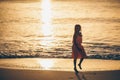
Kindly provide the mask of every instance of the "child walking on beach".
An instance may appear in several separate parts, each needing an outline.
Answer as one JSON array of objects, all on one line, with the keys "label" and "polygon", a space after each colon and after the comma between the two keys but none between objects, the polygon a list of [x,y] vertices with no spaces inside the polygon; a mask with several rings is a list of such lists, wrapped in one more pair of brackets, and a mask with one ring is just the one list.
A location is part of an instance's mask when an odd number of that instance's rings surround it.
[{"label": "child walking on beach", "polygon": [[82,39],[81,26],[78,24],[76,24],[74,30],[73,41],[72,52],[72,56],[74,59],[73,63],[74,61],[74,71],[78,73],[78,71],[76,67],[76,64],[77,58],[80,58],[79,64],[78,65],[80,69],[82,69],[81,64],[83,60],[86,56],[86,53],[83,46],[82,45]]}]

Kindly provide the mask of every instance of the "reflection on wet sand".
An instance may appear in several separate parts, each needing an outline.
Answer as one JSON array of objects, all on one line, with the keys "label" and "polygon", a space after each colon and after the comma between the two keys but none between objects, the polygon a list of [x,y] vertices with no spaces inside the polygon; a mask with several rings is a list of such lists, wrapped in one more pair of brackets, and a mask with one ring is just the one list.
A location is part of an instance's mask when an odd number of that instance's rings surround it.
[{"label": "reflection on wet sand", "polygon": [[43,69],[47,70],[54,66],[54,60],[46,59],[42,60],[38,60],[38,62]]}]

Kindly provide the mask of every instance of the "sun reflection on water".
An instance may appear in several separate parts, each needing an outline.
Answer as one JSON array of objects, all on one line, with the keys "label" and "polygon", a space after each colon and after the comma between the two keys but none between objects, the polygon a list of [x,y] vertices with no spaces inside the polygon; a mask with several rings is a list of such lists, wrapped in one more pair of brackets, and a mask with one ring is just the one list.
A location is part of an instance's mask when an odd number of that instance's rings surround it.
[{"label": "sun reflection on water", "polygon": [[52,35],[52,31],[51,20],[51,0],[42,0],[42,6],[41,4],[42,10],[42,32],[44,36],[51,36]]},{"label": "sun reflection on water", "polygon": [[43,35],[43,39],[41,40],[40,44],[46,47],[46,49],[53,47],[52,43],[54,38],[53,37],[53,28],[51,24],[52,24],[52,19],[51,15],[52,17],[51,11],[52,13],[51,6],[51,0],[42,0],[41,9],[42,7],[42,15],[41,13],[42,19],[41,18],[42,23],[41,30],[43,31],[41,31]]},{"label": "sun reflection on water", "polygon": [[52,33],[52,28],[51,24],[43,24],[42,27],[42,32],[44,36],[52,36],[53,32]]},{"label": "sun reflection on water", "polygon": [[45,24],[50,24],[51,20],[51,1],[49,0],[42,0],[42,6],[41,4],[42,10],[42,22]]},{"label": "sun reflection on water", "polygon": [[38,62],[42,68],[43,69],[47,69],[45,70],[52,68],[54,65],[54,60],[48,59],[43,60],[45,59],[41,60],[38,60]]}]

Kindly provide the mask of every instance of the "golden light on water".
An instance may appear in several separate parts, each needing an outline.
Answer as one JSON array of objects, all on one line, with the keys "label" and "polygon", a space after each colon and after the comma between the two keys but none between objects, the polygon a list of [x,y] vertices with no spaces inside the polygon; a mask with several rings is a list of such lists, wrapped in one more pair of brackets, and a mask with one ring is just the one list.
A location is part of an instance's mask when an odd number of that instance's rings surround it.
[{"label": "golden light on water", "polygon": [[40,42],[40,44],[43,46],[47,46],[43,49],[47,49],[55,46],[56,45],[50,43],[53,43],[54,39],[53,37],[44,37]]},{"label": "golden light on water", "polygon": [[[43,31],[41,31],[43,35],[44,36],[42,40],[40,41],[41,45],[46,46],[45,50],[47,50],[55,45],[52,44],[54,38],[53,37],[53,28],[51,24],[52,20],[52,19],[51,15],[52,17],[51,11],[52,13],[51,6],[51,0],[42,0],[41,6],[42,10],[42,15],[41,13],[42,17],[42,20],[41,18],[42,23],[41,30]],[[49,44],[49,45],[48,46],[48,44]],[[50,64],[50,63],[49,62],[49,64]]]},{"label": "golden light on water", "polygon": [[42,0],[42,24],[43,22],[42,27],[42,32],[44,36],[51,36],[52,34],[51,20],[51,15],[52,17],[51,12],[51,0]]},{"label": "golden light on water", "polygon": [[54,60],[46,59],[42,59],[44,60],[38,60],[38,62],[42,68],[47,70],[48,69],[49,69],[54,66]]},{"label": "golden light on water", "polygon": [[42,22],[45,24],[49,24],[51,21],[51,1],[49,0],[42,0]]},{"label": "golden light on water", "polygon": [[43,24],[42,27],[42,32],[44,36],[52,36],[53,32],[52,33],[52,28],[51,24]]}]

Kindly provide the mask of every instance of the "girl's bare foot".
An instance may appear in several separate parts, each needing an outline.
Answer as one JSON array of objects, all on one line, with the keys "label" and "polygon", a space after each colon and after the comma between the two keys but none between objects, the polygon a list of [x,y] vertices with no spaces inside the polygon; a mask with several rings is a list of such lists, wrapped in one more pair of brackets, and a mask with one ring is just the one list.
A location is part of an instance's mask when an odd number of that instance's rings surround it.
[{"label": "girl's bare foot", "polygon": [[82,68],[80,62],[78,65],[81,70]]},{"label": "girl's bare foot", "polygon": [[77,74],[78,72],[78,71],[75,67],[74,70]]}]

